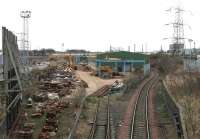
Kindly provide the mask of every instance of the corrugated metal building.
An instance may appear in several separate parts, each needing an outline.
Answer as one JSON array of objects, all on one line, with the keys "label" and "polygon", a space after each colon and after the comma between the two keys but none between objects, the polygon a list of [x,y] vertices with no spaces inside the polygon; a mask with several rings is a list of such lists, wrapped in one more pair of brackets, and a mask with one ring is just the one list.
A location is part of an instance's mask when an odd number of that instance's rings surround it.
[{"label": "corrugated metal building", "polygon": [[100,67],[103,66],[107,66],[111,67],[113,71],[120,72],[130,72],[134,70],[135,68],[139,67],[143,68],[144,72],[144,75],[148,74],[150,71],[149,56],[144,54],[139,53],[135,53],[126,51],[121,51],[117,52],[110,52],[99,54],[97,55],[96,59],[96,63],[97,71],[100,72]]}]

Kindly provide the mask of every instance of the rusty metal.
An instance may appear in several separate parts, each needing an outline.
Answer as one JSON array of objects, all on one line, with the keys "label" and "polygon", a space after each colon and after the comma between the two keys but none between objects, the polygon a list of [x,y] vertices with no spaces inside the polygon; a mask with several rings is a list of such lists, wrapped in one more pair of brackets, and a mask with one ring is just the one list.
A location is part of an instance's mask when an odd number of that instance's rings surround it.
[{"label": "rusty metal", "polygon": [[36,113],[32,113],[31,116],[33,118],[38,118],[42,117],[42,113],[38,112]]},{"label": "rusty metal", "polygon": [[32,138],[33,134],[33,130],[23,130],[15,132],[18,138],[28,139]]},{"label": "rusty metal", "polygon": [[101,97],[107,95],[109,92],[110,87],[111,89],[111,85],[105,85],[99,89],[90,96],[94,96]]},{"label": "rusty metal", "polygon": [[[42,129],[38,137],[40,139],[49,139],[51,135],[51,133],[53,134],[57,132],[59,123],[58,120],[59,119],[58,114],[62,112],[63,110],[69,106],[69,102],[63,99],[60,99],[61,98],[72,93],[72,89],[77,87],[77,85],[82,86],[81,83],[84,85],[83,82],[76,82],[78,81],[73,72],[69,72],[65,73],[60,70],[55,70],[50,72],[47,76],[44,76],[42,80],[38,86],[39,91],[34,94],[33,98],[32,98],[34,102],[42,102],[40,103],[34,103],[38,105],[35,107],[34,105],[32,106],[36,108],[36,110],[30,114],[31,118],[40,118],[45,115],[45,119],[46,118],[42,127]],[[31,138],[31,134],[30,134],[33,129],[33,127],[34,123],[26,123],[26,127],[24,124],[24,128],[18,128],[17,132],[15,133],[19,135],[19,138]],[[59,98],[59,99],[53,100],[49,99],[48,96],[49,93],[56,94],[58,94]],[[57,76],[59,76],[59,80],[54,81],[54,79],[58,77]]]},{"label": "rusty metal", "polygon": [[48,132],[41,132],[38,137],[38,139],[50,139],[50,133]]}]

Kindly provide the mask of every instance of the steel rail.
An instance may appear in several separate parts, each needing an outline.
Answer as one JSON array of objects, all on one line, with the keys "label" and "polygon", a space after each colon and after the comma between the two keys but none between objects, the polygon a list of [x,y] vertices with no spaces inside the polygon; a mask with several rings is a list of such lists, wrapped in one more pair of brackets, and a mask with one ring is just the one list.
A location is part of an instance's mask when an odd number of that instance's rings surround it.
[{"label": "steel rail", "polygon": [[[105,139],[111,139],[111,131],[110,127],[111,129],[110,120],[110,101],[109,96],[108,94],[107,99],[106,118],[105,134]],[[96,109],[94,121],[93,125],[90,131],[88,139],[94,139],[95,137],[96,131],[98,127],[97,128],[98,124],[97,126],[98,119],[98,115],[100,111],[100,99],[102,98],[99,98],[98,104]]]},{"label": "steel rail", "polygon": [[107,100],[108,98],[107,112],[107,128],[106,135],[106,139],[111,139],[111,132],[110,125],[111,127],[110,122],[110,102],[109,95],[108,93],[108,96]]},{"label": "steel rail", "polygon": [[[148,112],[148,93],[153,84],[155,79],[156,79],[157,76],[153,76],[153,77],[149,79],[139,91],[139,95],[138,96],[135,104],[134,107],[132,119],[131,130],[131,134],[130,138],[133,139],[134,139],[134,128],[136,121],[135,122],[136,118],[137,109],[139,104],[138,104],[140,100],[142,93],[143,93],[147,94],[145,96],[145,119],[146,129],[147,135],[147,139],[150,139],[150,132],[149,127]],[[147,91],[144,90],[147,85]]]},{"label": "steel rail", "polygon": [[95,114],[94,121],[94,122],[90,131],[88,139],[93,139],[95,134],[96,126],[97,122],[97,118],[99,110],[100,103],[100,99],[99,97],[98,102]]},{"label": "steel rail", "polygon": [[149,124],[149,115],[148,110],[149,96],[149,91],[150,91],[154,84],[155,83],[157,82],[157,77],[155,77],[155,78],[152,82],[148,88],[147,92],[145,106],[146,104],[146,125],[147,129],[146,127],[147,131],[147,139],[150,139],[151,138]]}]

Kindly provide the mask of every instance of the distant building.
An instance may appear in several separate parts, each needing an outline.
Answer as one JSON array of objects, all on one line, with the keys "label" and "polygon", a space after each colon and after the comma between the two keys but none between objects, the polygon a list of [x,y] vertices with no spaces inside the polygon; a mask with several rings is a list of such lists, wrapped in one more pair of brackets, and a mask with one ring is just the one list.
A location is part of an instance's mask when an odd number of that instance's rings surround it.
[{"label": "distant building", "polygon": [[77,54],[77,53],[80,54],[88,53],[88,51],[81,49],[73,49],[65,51],[68,53]]},{"label": "distant building", "polygon": [[168,52],[172,53],[174,55],[179,55],[183,53],[184,48],[184,44],[173,43],[175,44],[170,44],[170,47],[168,48],[170,48]]},{"label": "distant building", "polygon": [[196,59],[184,59],[184,70],[187,71],[196,72],[200,72],[200,59],[198,58]]},{"label": "distant building", "polygon": [[115,72],[121,72],[123,73],[130,72],[136,69],[137,68],[142,68],[144,72],[144,75],[148,74],[150,71],[149,56],[145,55],[145,54],[129,52],[125,51],[120,51],[118,52],[110,52],[99,54],[97,55],[96,62],[96,68],[99,73],[97,74],[101,74],[100,71],[101,67],[105,66],[109,67]]}]

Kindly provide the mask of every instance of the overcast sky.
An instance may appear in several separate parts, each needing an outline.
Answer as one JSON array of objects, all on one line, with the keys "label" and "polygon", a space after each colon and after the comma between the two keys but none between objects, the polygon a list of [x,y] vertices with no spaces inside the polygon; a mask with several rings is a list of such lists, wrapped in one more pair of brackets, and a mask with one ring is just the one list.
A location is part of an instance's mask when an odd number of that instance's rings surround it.
[{"label": "overcast sky", "polygon": [[[177,5],[177,0],[16,0],[1,0],[0,9],[0,25],[6,27],[16,33],[22,32],[22,20],[20,17],[20,10],[31,10],[32,12],[29,25],[31,46],[32,49],[49,48],[53,48],[57,50],[62,50],[62,43],[64,43],[64,49],[84,49],[94,51],[104,51],[109,50],[109,46],[120,47],[127,51],[129,44],[131,47],[132,52],[133,50],[133,45],[136,44],[136,50],[138,51],[142,49],[141,47],[144,43],[144,50],[147,45],[147,51],[159,50],[162,43],[164,50],[168,49],[167,42],[162,39],[168,37],[172,34],[172,29],[164,25],[165,24],[172,21],[173,18],[165,10]],[[200,9],[198,0],[182,0],[181,4],[184,9],[193,13],[188,12],[184,13],[185,23],[189,24],[192,28],[192,30],[186,28],[185,31],[186,36],[195,40],[198,48],[200,44]]]}]

